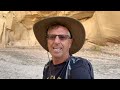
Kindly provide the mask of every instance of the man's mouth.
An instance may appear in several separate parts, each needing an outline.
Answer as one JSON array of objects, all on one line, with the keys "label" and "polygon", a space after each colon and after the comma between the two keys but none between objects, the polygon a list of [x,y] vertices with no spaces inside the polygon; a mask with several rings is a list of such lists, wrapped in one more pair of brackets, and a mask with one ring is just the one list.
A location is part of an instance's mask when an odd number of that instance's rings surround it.
[{"label": "man's mouth", "polygon": [[55,52],[59,52],[63,49],[61,48],[57,48],[53,47],[53,49]]}]

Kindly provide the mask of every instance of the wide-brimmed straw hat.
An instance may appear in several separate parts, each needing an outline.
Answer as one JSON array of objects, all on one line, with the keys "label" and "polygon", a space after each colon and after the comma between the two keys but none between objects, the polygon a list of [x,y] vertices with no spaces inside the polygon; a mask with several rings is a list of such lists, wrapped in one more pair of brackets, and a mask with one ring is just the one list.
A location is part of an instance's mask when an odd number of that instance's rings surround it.
[{"label": "wide-brimmed straw hat", "polygon": [[84,43],[85,39],[85,31],[83,26],[78,20],[68,17],[60,16],[56,16],[58,17],[52,17],[46,18],[42,20],[41,20],[34,24],[33,29],[34,33],[36,38],[43,48],[49,52],[47,45],[47,41],[46,37],[47,33],[47,29],[52,25],[56,23],[66,26],[69,30],[72,36],[73,40],[70,50],[70,54],[73,54],[79,51],[82,47]]}]

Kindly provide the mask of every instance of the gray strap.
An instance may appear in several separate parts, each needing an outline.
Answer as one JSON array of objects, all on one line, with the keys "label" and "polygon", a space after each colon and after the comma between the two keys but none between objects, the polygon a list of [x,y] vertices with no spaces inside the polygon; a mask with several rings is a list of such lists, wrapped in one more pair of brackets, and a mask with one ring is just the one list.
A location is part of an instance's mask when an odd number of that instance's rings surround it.
[{"label": "gray strap", "polygon": [[78,58],[76,58],[72,56],[71,57],[68,63],[66,71],[65,79],[69,79],[70,75],[71,67],[71,63],[74,64],[80,59]]},{"label": "gray strap", "polygon": [[65,79],[69,79],[71,67],[70,62],[72,60],[69,60],[66,71]]}]

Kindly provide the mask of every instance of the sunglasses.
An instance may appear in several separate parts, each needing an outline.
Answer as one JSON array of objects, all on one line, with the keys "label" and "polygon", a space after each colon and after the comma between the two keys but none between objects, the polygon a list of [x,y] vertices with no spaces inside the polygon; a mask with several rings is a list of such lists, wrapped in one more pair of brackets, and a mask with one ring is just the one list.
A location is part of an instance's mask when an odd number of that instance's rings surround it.
[{"label": "sunglasses", "polygon": [[58,36],[60,40],[64,40],[71,39],[71,36],[67,35],[60,35],[48,34],[47,37],[49,40],[55,40],[56,36]]}]

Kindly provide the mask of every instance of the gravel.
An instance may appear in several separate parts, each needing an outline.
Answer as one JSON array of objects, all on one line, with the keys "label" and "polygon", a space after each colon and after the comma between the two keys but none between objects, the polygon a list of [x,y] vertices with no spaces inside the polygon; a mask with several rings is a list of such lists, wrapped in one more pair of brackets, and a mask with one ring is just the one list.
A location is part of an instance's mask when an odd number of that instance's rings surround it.
[{"label": "gravel", "polygon": [[[0,79],[42,79],[42,73],[44,65],[48,60],[48,56],[46,51],[42,49],[36,48],[4,48],[0,49]],[[120,45],[118,44],[111,45],[107,46],[99,46],[99,48],[98,50],[94,49],[83,48],[77,53],[73,55],[75,56],[79,56],[87,59],[91,62],[93,66],[95,79],[120,79]]]}]

